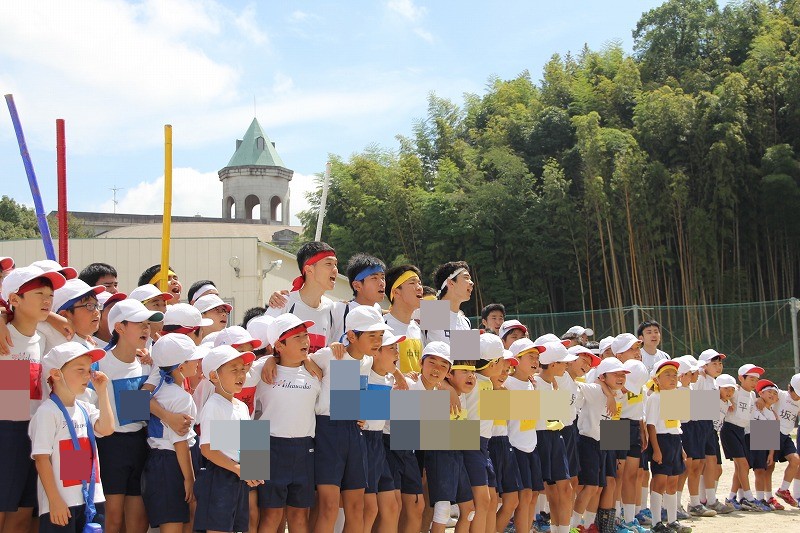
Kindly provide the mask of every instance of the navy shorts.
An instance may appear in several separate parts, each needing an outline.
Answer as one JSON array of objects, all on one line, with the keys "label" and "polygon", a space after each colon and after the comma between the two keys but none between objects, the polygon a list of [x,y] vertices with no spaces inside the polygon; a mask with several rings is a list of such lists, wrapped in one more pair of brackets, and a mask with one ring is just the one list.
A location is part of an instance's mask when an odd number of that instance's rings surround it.
[{"label": "navy shorts", "polygon": [[373,494],[380,492],[394,491],[394,478],[389,468],[383,443],[383,435],[382,431],[363,431],[367,450],[367,484],[366,493]]},{"label": "navy shorts", "polygon": [[719,445],[718,435],[714,428],[713,421],[709,420],[700,420],[696,422],[700,438],[704,445],[704,450],[705,456],[712,456],[716,455]]},{"label": "navy shorts", "polygon": [[626,419],[630,422],[629,433],[630,437],[629,438],[630,445],[628,450],[624,450],[624,452],[621,456],[618,454],[618,459],[624,459],[628,457],[635,458],[641,458],[642,452],[641,427],[640,420]]},{"label": "navy shorts", "polygon": [[438,501],[448,501],[452,504],[462,503],[471,501],[473,497],[469,479],[463,460],[463,455],[461,451],[438,451],[428,450],[424,456],[430,504],[432,508]]},{"label": "navy shorts", "polygon": [[722,426],[719,433],[721,443],[725,456],[728,460],[732,460],[736,458],[747,458],[749,461],[749,447],[746,441],[744,428],[725,421]]},{"label": "navy shorts", "polygon": [[536,452],[538,452],[541,466],[543,482],[550,484],[569,479],[569,469],[566,448],[562,437],[559,431],[541,430],[537,430],[537,443]]},{"label": "navy shorts", "polygon": [[750,466],[753,470],[760,469],[767,469],[767,461],[769,450],[751,450],[749,456],[749,462]]},{"label": "navy shorts", "polygon": [[383,443],[389,469],[393,477],[393,485],[395,490],[400,490],[401,494],[423,495],[422,482],[422,477],[416,457],[413,451],[407,450],[390,450],[390,434],[383,434]]},{"label": "navy shorts", "polygon": [[315,489],[314,470],[315,466],[314,462],[315,450],[313,437],[283,438],[270,436],[270,479],[257,487],[258,497],[258,507],[262,509],[275,508],[282,508],[288,506],[299,508],[309,508],[313,506]]},{"label": "navy shorts", "polygon": [[578,448],[577,444],[578,438],[578,433],[577,424],[572,424],[564,427],[560,432],[564,441],[566,450],[570,477],[574,477],[579,474],[580,466],[578,455]]},{"label": "navy shorts", "polygon": [[682,433],[681,438],[683,449],[689,459],[697,460],[704,459],[706,454],[706,436],[704,432],[704,428],[700,427],[699,421],[691,421],[681,422],[681,427]]},{"label": "navy shorts", "polygon": [[640,459],[640,463],[639,467],[646,472],[650,471],[649,470],[649,464],[651,460],[652,456],[652,447],[648,443],[648,447],[642,451],[642,454]]},{"label": "navy shorts", "polygon": [[713,433],[714,437],[715,453],[717,460],[717,465],[722,465],[722,461],[721,448],[719,440],[719,434],[715,429]]},{"label": "navy shorts", "polygon": [[199,426],[195,426],[195,432],[196,434],[195,443],[190,449],[190,453],[192,461],[192,465],[195,472],[199,472],[199,470],[205,466],[206,459],[202,455],[200,448],[199,441]]},{"label": "navy shorts", "polygon": [[463,460],[469,479],[471,487],[482,486],[496,487],[496,479],[494,467],[491,461],[488,449],[489,439],[484,437],[480,437],[480,450],[463,450]]},{"label": "navy shorts", "polygon": [[231,471],[220,467],[209,461],[206,467],[197,474],[194,490],[197,503],[195,512],[193,528],[199,531],[211,530],[222,531],[247,531],[249,526],[249,486]]},{"label": "navy shorts", "polygon": [[189,505],[185,500],[184,479],[175,450],[151,449],[142,474],[142,496],[151,528],[156,528],[165,523],[189,523]]},{"label": "navy shorts", "polygon": [[780,435],[780,449],[776,451],[774,456],[776,462],[788,462],[787,456],[793,454],[797,454],[797,449],[795,443],[792,441],[790,436],[782,433]]},{"label": "navy shorts", "polygon": [[29,421],[0,421],[0,512],[14,512],[21,508],[34,508],[37,504],[37,473],[34,462],[31,458],[32,445],[28,432]]},{"label": "navy shorts", "polygon": [[98,456],[101,467],[104,494],[113,495],[141,496],[141,477],[150,450],[147,441],[147,428],[135,432],[123,433],[117,432],[97,439]]},{"label": "navy shorts", "polygon": [[362,432],[354,420],[331,421],[329,416],[316,415],[315,457],[315,481],[317,485],[336,485],[342,490],[367,489],[367,456],[366,443]]},{"label": "navy shorts", "polygon": [[[578,444],[578,453],[580,458],[581,466],[578,476],[578,485],[603,487],[605,483],[605,461],[606,451],[600,449],[600,442],[586,435],[579,435]],[[616,459],[616,455],[615,451],[610,451],[610,455]]]},{"label": "navy shorts", "polygon": [[685,470],[685,466],[682,455],[681,435],[664,433],[666,434],[657,434],[658,443],[662,456],[662,460],[661,464],[651,460],[650,468],[653,475],[657,475],[676,476],[682,474]]},{"label": "navy shorts", "polygon": [[522,489],[522,484],[519,467],[517,461],[513,448],[510,443],[508,436],[493,436],[489,441],[488,447],[491,461],[495,471],[497,492],[502,495],[506,493],[516,492]]},{"label": "navy shorts", "polygon": [[518,465],[523,489],[527,489],[535,491],[544,491],[544,486],[540,459],[536,450],[526,453],[514,447],[514,452]]},{"label": "navy shorts", "polygon": [[[41,533],[61,533],[70,532],[81,533],[86,525],[85,505],[69,507],[71,516],[66,526],[60,526],[52,524],[50,520],[50,513],[43,514],[39,518],[39,527],[38,531]],[[96,514],[91,523],[99,524],[104,530],[105,526],[105,513],[104,502],[97,502],[95,505]]]},{"label": "navy shorts", "polygon": [[617,478],[617,459],[615,452],[610,450],[605,450],[604,453],[605,476],[601,480],[601,487],[606,487],[606,479],[604,479],[608,477]]}]

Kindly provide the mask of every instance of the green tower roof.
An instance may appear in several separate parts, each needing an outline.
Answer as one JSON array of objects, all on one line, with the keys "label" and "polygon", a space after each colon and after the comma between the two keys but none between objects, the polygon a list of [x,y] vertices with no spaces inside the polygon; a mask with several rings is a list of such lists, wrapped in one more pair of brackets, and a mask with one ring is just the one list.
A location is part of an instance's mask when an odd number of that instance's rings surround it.
[{"label": "green tower roof", "polygon": [[274,166],[286,168],[281,158],[270,140],[264,132],[256,118],[254,118],[243,138],[237,147],[235,152],[226,167],[249,166]]}]

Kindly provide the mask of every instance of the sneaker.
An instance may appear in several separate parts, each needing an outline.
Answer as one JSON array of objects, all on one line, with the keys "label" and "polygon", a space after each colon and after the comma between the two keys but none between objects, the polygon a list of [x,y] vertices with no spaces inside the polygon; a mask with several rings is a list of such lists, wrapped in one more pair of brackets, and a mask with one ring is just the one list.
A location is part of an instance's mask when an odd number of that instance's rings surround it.
[{"label": "sneaker", "polygon": [[689,505],[688,511],[692,516],[699,517],[708,517],[715,516],[717,513],[713,510],[708,508],[701,503],[701,504],[694,506]]},{"label": "sneaker", "polygon": [[511,524],[507,525],[505,529],[504,528],[504,533],[516,533],[516,531],[515,527],[513,523],[509,523]]},{"label": "sneaker", "polygon": [[684,508],[682,504],[679,504],[677,510],[677,519],[680,520],[686,520],[690,518],[691,518],[691,516]]},{"label": "sneaker", "polygon": [[756,501],[762,509],[763,511],[768,512],[776,510],[764,499]]},{"label": "sneaker", "polygon": [[533,529],[540,533],[549,533],[551,529],[550,524],[544,521],[538,513],[534,522],[533,523]]},{"label": "sneaker", "polygon": [[660,521],[664,523],[666,525],[668,524],[667,513],[666,509],[662,507],[661,514],[661,519]]},{"label": "sneaker", "polygon": [[659,522],[654,526],[652,527],[651,532],[654,533],[672,533],[672,530],[663,522]]},{"label": "sneaker", "polygon": [[551,523],[551,514],[543,511],[536,516],[538,517],[536,518],[541,517],[541,520],[546,523],[549,524]]},{"label": "sneaker", "polygon": [[682,525],[679,521],[675,521],[667,525],[670,531],[677,533],[692,533],[692,527]]},{"label": "sneaker", "polygon": [[622,526],[626,528],[630,531],[637,533],[646,533],[650,530],[640,525],[638,521],[634,518],[631,522],[623,522]]},{"label": "sneaker", "polygon": [[785,490],[778,490],[775,494],[782,499],[789,505],[795,507],[799,507],[800,505],[795,498],[794,499],[788,490],[784,489]]},{"label": "sneaker", "polygon": [[616,533],[638,533],[636,530],[628,528],[624,523],[620,522],[614,525]]},{"label": "sneaker", "polygon": [[645,526],[652,526],[651,514],[649,509],[642,509],[635,517],[639,524]]},{"label": "sneaker", "polygon": [[755,499],[749,500],[742,498],[739,502],[742,511],[753,512],[762,512],[766,510],[761,507],[760,503]]},{"label": "sneaker", "polygon": [[785,508],[774,496],[769,499],[765,502],[769,505],[775,510],[785,510]]},{"label": "sneaker", "polygon": [[714,504],[706,505],[710,509],[716,511],[717,514],[728,514],[736,510],[731,503],[724,503],[718,500]]},{"label": "sneaker", "polygon": [[707,500],[706,498],[702,498],[700,501],[700,503],[706,506],[707,506]]},{"label": "sneaker", "polygon": [[739,502],[734,498],[732,499],[726,499],[725,502],[728,506],[729,505],[734,508],[735,511],[739,511],[743,510]]}]

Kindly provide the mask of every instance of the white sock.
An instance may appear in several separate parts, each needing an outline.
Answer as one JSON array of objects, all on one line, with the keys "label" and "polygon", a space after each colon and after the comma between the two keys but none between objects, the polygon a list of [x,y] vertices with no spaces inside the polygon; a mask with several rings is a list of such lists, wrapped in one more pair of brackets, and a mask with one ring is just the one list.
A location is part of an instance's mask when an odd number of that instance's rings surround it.
[{"label": "white sock", "polygon": [[616,516],[620,516],[622,507],[621,501],[618,500],[615,502]]},{"label": "white sock", "polygon": [[704,481],[704,477],[701,473],[699,480],[699,491],[698,495],[701,500],[705,498],[707,499],[706,489],[705,486]]},{"label": "white sock", "polygon": [[641,487],[641,508],[643,509],[648,507],[648,499],[649,491],[648,487]]},{"label": "white sock", "polygon": [[334,529],[334,533],[342,533],[344,528],[345,520],[345,516],[343,508],[339,508],[337,518]]},{"label": "white sock", "polygon": [[540,513],[547,508],[547,500],[545,495],[543,494],[539,494],[536,505],[536,513]]},{"label": "white sock", "polygon": [[662,494],[655,492],[651,492],[650,497],[651,507],[650,507],[653,518],[653,522],[656,523],[661,522],[661,512],[663,496]]},{"label": "white sock", "polygon": [[571,520],[570,525],[571,528],[574,528],[581,524],[583,518],[582,515],[577,513],[578,512],[573,511]]},{"label": "white sock", "polygon": [[757,500],[761,500],[764,499],[764,495],[763,491],[755,491],[755,496]]},{"label": "white sock", "polygon": [[635,508],[635,504],[623,504],[624,516],[624,521],[628,523],[633,521],[636,515]]},{"label": "white sock", "polygon": [[773,493],[770,489],[770,491],[765,491],[764,494],[766,500],[768,500],[774,497]]},{"label": "white sock", "polygon": [[690,495],[690,505],[692,506],[696,506],[700,505],[700,496],[698,495]]},{"label": "white sock", "polygon": [[677,519],[677,494],[664,494],[663,498],[664,502],[667,512],[667,523],[674,523]]},{"label": "white sock", "polygon": [[[740,488],[737,492],[737,496],[739,500],[740,500],[746,497],[745,492],[741,489]],[[749,499],[753,499],[751,498],[746,498]]]},{"label": "white sock", "polygon": [[707,505],[712,505],[716,503],[717,501],[716,488],[707,488],[706,491]]},{"label": "white sock", "polygon": [[795,478],[792,483],[793,490],[792,491],[793,495],[796,499],[800,498],[800,478]]},{"label": "white sock", "polygon": [[544,502],[542,506],[542,510],[543,510],[549,514],[550,514],[550,510],[549,499],[548,501],[545,495],[541,495],[540,498],[544,498]]},{"label": "white sock", "polygon": [[781,485],[780,490],[788,490],[790,482],[785,480],[783,480]]},{"label": "white sock", "polygon": [[743,491],[743,497],[748,500],[753,500],[754,498],[752,491],[748,490],[747,491]]},{"label": "white sock", "polygon": [[680,506],[681,506],[682,498],[682,491],[677,491],[676,493],[677,501],[677,505]]},{"label": "white sock", "polygon": [[587,526],[587,527],[594,523],[596,518],[596,512],[591,512],[587,510],[584,514],[584,522]]},{"label": "white sock", "polygon": [[733,492],[730,492],[729,497],[730,500],[738,500],[738,494]]}]

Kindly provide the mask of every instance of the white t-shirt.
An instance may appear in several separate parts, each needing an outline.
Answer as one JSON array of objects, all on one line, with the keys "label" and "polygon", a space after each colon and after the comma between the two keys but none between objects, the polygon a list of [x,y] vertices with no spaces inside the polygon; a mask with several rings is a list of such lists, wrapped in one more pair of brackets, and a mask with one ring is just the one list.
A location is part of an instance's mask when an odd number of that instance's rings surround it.
[{"label": "white t-shirt", "polygon": [[415,372],[421,372],[422,333],[418,323],[414,319],[407,323],[402,322],[390,313],[384,316],[385,323],[391,327],[394,335],[407,337],[406,339],[399,343],[399,367],[402,373]]},{"label": "white t-shirt", "polygon": [[[68,339],[49,323],[45,321],[37,324],[37,331],[44,341],[43,350],[43,355],[48,353],[53,348],[64,343],[68,342]],[[73,340],[77,340],[77,336]]]},{"label": "white t-shirt", "polygon": [[[242,421],[251,419],[246,405],[242,402],[234,398],[232,402],[220,395],[215,393],[208,400],[205,404],[199,415],[198,422],[200,426],[200,445],[211,443],[212,421],[219,420],[238,420]],[[230,449],[221,450],[225,455],[238,463],[239,461],[239,450]]]},{"label": "white t-shirt", "polygon": [[570,417],[569,421],[564,421],[565,425],[570,425],[574,423],[578,413],[577,411],[578,407],[577,403],[578,397],[578,386],[574,380],[568,372],[565,372],[562,376],[558,376],[555,378],[558,385],[558,390],[566,391],[569,395],[570,407]]},{"label": "white t-shirt", "polygon": [[[270,356],[266,356],[258,359],[252,363],[249,369],[243,385],[242,391],[234,394],[234,397],[245,403],[251,416],[254,414],[256,386],[261,382],[261,372],[267,360]],[[197,383],[193,396],[198,412],[215,391],[215,385],[205,377]]]},{"label": "white t-shirt", "polygon": [[106,352],[105,356],[96,363],[99,370],[109,378],[108,394],[114,416],[115,432],[137,432],[146,426],[147,420],[134,421],[125,419],[121,420],[118,415],[120,404],[120,394],[124,391],[137,391],[148,381],[157,386],[160,379],[158,368],[147,365],[143,365],[137,356],[131,363],[126,363],[114,356],[113,349]]},{"label": "white t-shirt", "polygon": [[487,377],[480,374],[476,373],[477,380],[474,388],[469,393],[465,394],[465,405],[467,412],[467,418],[470,420],[480,420],[480,436],[484,438],[490,438],[492,435],[492,429],[494,422],[492,419],[485,420],[480,417],[480,396],[482,391],[489,391],[493,389],[492,381]]},{"label": "white t-shirt", "polygon": [[308,331],[310,344],[308,353],[313,353],[340,338],[333,338],[333,314],[334,302],[329,298],[323,295],[320,304],[317,308],[312,308],[303,302],[299,291],[295,291],[288,294],[286,306],[279,308],[268,307],[265,315],[276,317],[286,313],[292,313],[303,321],[310,320],[315,323]]},{"label": "white t-shirt", "polygon": [[700,373],[696,382],[692,386],[692,390],[696,390],[700,391],[705,390],[720,390],[716,383],[715,379],[710,376]]},{"label": "white t-shirt", "polygon": [[[523,452],[528,453],[533,452],[537,446],[536,420],[508,420],[508,434],[510,443],[516,448]],[[531,382],[526,380],[520,380],[510,375],[505,382],[504,387],[509,390],[520,390],[533,391],[534,388]]]},{"label": "white t-shirt", "polygon": [[11,355],[0,355],[0,361],[19,360],[28,360],[30,367],[30,376],[29,383],[30,413],[31,418],[43,401],[43,387],[47,387],[42,381],[42,366],[41,361],[44,354],[43,350],[44,342],[43,338],[37,333],[30,337],[21,334],[15,327],[12,322],[7,325],[13,346],[10,347]]},{"label": "white t-shirt", "polygon": [[746,391],[740,387],[738,388],[731,401],[735,408],[732,412],[728,412],[725,417],[725,421],[744,428],[746,433],[749,433],[750,423],[755,404],[755,393]]},{"label": "white t-shirt", "polygon": [[[541,378],[540,374],[534,374],[534,386],[536,390],[543,391],[550,391],[555,390],[552,384],[548,382]],[[548,420],[537,420],[536,429],[539,430],[547,430]]]},{"label": "white t-shirt", "polygon": [[765,407],[761,409],[754,408],[753,412],[753,416],[752,420],[760,420],[775,421],[777,420],[777,416],[771,408]]},{"label": "white t-shirt", "polygon": [[644,364],[650,373],[653,369],[655,364],[659,361],[663,360],[670,359],[670,356],[665,352],[659,349],[656,349],[656,353],[651,355],[642,347],[640,350],[641,355],[643,364]]},{"label": "white t-shirt", "polygon": [[661,398],[660,393],[654,393],[647,397],[645,408],[645,416],[646,424],[655,426],[656,433],[661,434],[682,434],[681,426],[679,420],[662,420],[660,413],[660,402]]},{"label": "white t-shirt", "polygon": [[257,385],[255,393],[255,409],[258,420],[270,420],[270,436],[284,438],[314,437],[316,424],[315,408],[321,389],[321,383],[306,370],[304,366],[294,367],[289,367],[278,365],[276,377],[273,384],[261,382]]},{"label": "white t-shirt", "polygon": [[714,422],[714,427],[717,432],[719,432],[726,417],[728,413],[728,410],[731,405],[730,401],[722,401],[720,398],[719,403],[719,414],[718,418]]},{"label": "white t-shirt", "polygon": [[636,382],[632,382],[631,374],[627,374],[625,387],[628,392],[622,394],[620,418],[631,420],[639,420],[643,419],[645,412],[646,391],[644,387],[644,383]]},{"label": "white t-shirt", "polygon": [[[578,415],[577,425],[579,433],[600,442],[600,425],[602,420],[610,420],[613,418],[607,414],[606,409],[607,399],[600,384],[596,383],[579,383],[580,394],[583,398],[583,406]],[[618,402],[622,399],[623,395],[622,391],[615,391],[615,396]]]},{"label": "white t-shirt", "polygon": [[450,330],[426,330],[424,333],[424,344],[427,344],[433,341],[442,341],[448,344],[450,343],[450,332],[454,330],[468,330],[472,328],[469,320],[460,309],[457,313],[452,311],[451,310],[449,315],[450,325]]},{"label": "white t-shirt", "polygon": [[[384,376],[377,374],[374,370],[370,370],[368,377],[367,390],[387,390],[391,391],[395,382],[394,374],[388,373]],[[386,424],[386,420],[366,420],[363,429],[365,431],[383,431]]]},{"label": "white t-shirt", "polygon": [[[182,385],[177,383],[168,384],[164,383],[156,392],[153,397],[166,411],[191,416],[193,420],[197,418],[197,409],[191,395],[183,389]],[[175,442],[188,441],[188,447],[194,446],[196,434],[191,426],[186,435],[181,436],[172,431],[168,424],[164,424],[160,419],[151,414],[148,426],[148,444],[152,449],[173,450]]]},{"label": "white t-shirt", "polygon": [[[65,481],[61,479],[61,450],[74,450],[73,442],[63,414],[57,405],[48,398],[37,411],[31,420],[28,430],[32,445],[31,456],[40,455],[49,455],[58,492],[68,507],[84,505],[81,480],[69,480]],[[81,450],[89,449],[90,445],[85,418],[82,411],[76,406],[66,406],[75,427]],[[94,454],[96,479],[95,484],[94,503],[105,502],[96,448]],[[37,479],[37,490],[40,516],[50,512],[48,500],[40,479]],[[86,411],[93,427],[100,416],[99,410],[93,405],[78,401]]]},{"label": "white t-shirt", "polygon": [[[346,314],[361,305],[354,300],[347,302],[334,302],[332,308],[332,318],[333,316],[330,338],[332,342],[338,341],[345,332],[346,322]],[[382,315],[383,313],[381,306],[377,303],[372,306]],[[347,313],[344,312],[347,308]]]},{"label": "white t-shirt", "polygon": [[781,433],[788,435],[793,431],[796,426],[798,413],[800,410],[800,402],[793,400],[788,391],[779,390],[779,401],[777,405],[778,418],[780,422]]},{"label": "white t-shirt", "polygon": [[[330,416],[330,380],[331,364],[336,364],[338,361],[334,358],[330,348],[324,348],[310,355],[310,358],[321,368],[323,375],[320,394],[319,394],[316,406],[316,414],[324,416]],[[360,390],[366,390],[369,373],[372,367],[373,358],[365,354],[360,361]],[[352,361],[356,360],[346,352],[341,361]]]}]

